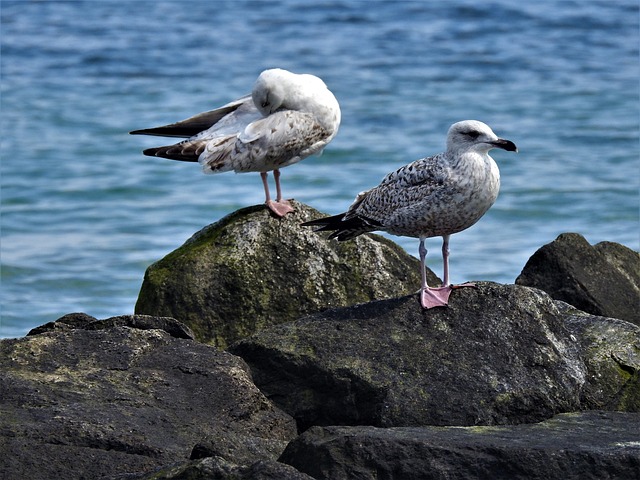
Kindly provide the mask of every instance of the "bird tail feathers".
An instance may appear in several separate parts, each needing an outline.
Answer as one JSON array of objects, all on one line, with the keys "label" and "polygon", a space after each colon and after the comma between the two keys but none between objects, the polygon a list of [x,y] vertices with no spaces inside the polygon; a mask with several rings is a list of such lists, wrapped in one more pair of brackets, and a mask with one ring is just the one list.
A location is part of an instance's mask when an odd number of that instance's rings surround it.
[{"label": "bird tail feathers", "polygon": [[362,234],[376,230],[376,226],[362,217],[354,216],[346,219],[346,212],[336,215],[322,218],[302,223],[302,226],[308,226],[321,227],[314,230],[317,232],[332,231],[327,239],[336,239],[340,241],[350,240]]}]

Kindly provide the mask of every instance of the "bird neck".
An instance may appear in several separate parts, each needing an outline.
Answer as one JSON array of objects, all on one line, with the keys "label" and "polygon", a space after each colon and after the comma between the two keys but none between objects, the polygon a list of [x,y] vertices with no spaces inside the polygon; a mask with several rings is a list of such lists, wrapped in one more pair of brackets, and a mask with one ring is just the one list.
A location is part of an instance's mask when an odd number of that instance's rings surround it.
[{"label": "bird neck", "polygon": [[486,166],[496,162],[489,156],[488,152],[466,151],[462,152],[458,151],[449,151],[447,157],[452,168],[463,168],[477,166]]},{"label": "bird neck", "polygon": [[464,153],[456,155],[449,155],[450,168],[458,177],[467,179],[474,178],[480,185],[484,185],[493,190],[498,190],[500,181],[500,174],[498,166],[492,158],[487,152],[468,151]]}]

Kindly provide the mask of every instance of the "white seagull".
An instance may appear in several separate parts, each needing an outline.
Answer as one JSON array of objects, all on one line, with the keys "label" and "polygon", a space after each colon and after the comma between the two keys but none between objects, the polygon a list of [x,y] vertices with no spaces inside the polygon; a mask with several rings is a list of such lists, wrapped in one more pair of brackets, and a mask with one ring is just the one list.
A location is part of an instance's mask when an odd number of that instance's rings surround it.
[{"label": "white seagull", "polygon": [[[421,304],[425,308],[447,305],[450,292],[455,288],[476,286],[470,283],[451,285],[449,281],[449,236],[466,229],[476,223],[494,203],[498,195],[500,184],[499,168],[487,152],[494,148],[518,152],[514,142],[498,138],[488,125],[475,120],[467,120],[453,124],[448,131],[446,152],[412,162],[387,175],[377,187],[359,194],[346,213],[307,222],[302,225],[322,227],[316,231],[333,231],[329,238],[336,238],[340,241],[348,240],[364,233],[379,230],[395,235],[419,238],[419,252],[421,267]],[[443,236],[442,252],[444,265],[443,286],[435,288],[427,286],[425,260],[426,255],[425,238]]]},{"label": "white seagull", "polygon": [[[146,155],[200,163],[204,173],[212,174],[233,171],[237,173],[250,172],[260,172],[263,182],[267,206],[280,218],[293,210],[288,201],[282,199],[279,170],[314,154],[318,155],[337,133],[341,118],[339,105],[335,97],[320,78],[307,74],[297,74],[281,69],[270,69],[262,72],[256,81],[251,93],[212,111],[201,113],[182,121],[165,126],[129,132],[135,134],[187,138],[173,145],[147,149],[142,152]],[[271,199],[267,179],[268,171],[273,171],[277,194],[275,202]]]}]

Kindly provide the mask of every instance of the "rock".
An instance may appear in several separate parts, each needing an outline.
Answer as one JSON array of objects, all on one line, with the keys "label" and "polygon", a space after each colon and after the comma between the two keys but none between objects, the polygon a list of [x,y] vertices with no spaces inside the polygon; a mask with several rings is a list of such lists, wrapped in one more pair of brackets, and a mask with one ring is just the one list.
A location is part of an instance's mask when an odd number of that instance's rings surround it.
[{"label": "rock", "polygon": [[582,355],[587,371],[587,380],[581,392],[581,408],[616,410],[631,412],[640,412],[640,341],[639,328],[635,325],[621,320],[594,316],[578,310],[566,303],[558,301],[556,303],[564,315],[565,326],[580,343]]},{"label": "rock", "polygon": [[[176,318],[188,325],[194,332],[198,340],[224,348],[231,343],[269,326],[295,320],[304,315],[320,311],[332,306],[343,306],[377,299],[390,298],[417,291],[420,285],[419,262],[391,241],[376,235],[364,235],[348,242],[327,241],[325,237],[299,224],[322,215],[318,211],[294,201],[296,212],[281,219],[273,218],[264,206],[248,207],[233,213],[197,233],[182,246],[147,269],[135,309],[135,313]],[[430,272],[429,281],[439,283],[438,279]]]},{"label": "rock", "polygon": [[79,312],[64,315],[56,320],[37,327],[31,330],[27,334],[27,336],[32,335],[37,335],[41,333],[60,330],[68,330],[85,326],[93,322],[99,321],[98,319],[85,313]]},{"label": "rock", "polygon": [[[188,461],[194,446],[204,440],[229,462],[274,461],[296,433],[294,421],[268,401],[253,384],[246,364],[239,358],[189,339],[177,338],[161,329],[149,329],[150,318],[133,316],[115,317],[99,325],[91,317],[75,323],[76,316],[59,320],[50,331],[21,338],[0,340],[0,478],[50,479],[55,478],[99,478],[152,471],[168,464]],[[178,324],[165,319],[162,327],[179,333]],[[126,325],[143,325],[142,329]]]},{"label": "rock", "polygon": [[99,320],[91,316],[84,313],[72,313],[63,316],[57,320],[35,328],[30,331],[27,336],[39,334],[50,331],[65,330],[77,328],[82,328],[87,330],[112,328],[115,326],[125,326],[144,330],[153,329],[159,329],[176,338],[195,339],[193,332],[185,325],[173,318],[167,317],[160,317],[144,315],[126,315],[113,317],[103,320]]},{"label": "rock", "polygon": [[640,415],[614,412],[584,412],[559,415],[540,424],[493,427],[447,427],[377,428],[368,426],[350,427],[339,426],[313,427],[291,443],[279,459],[320,480],[416,479],[454,479],[562,480],[640,479]]},{"label": "rock", "polygon": [[[565,325],[566,317],[545,292],[525,287],[481,282],[478,289],[460,289],[452,294],[449,307],[424,310],[420,307],[417,295],[331,310],[262,331],[233,345],[229,351],[242,357],[250,365],[256,385],[273,401],[296,419],[301,430],[317,425],[371,425],[380,427],[434,425],[486,425],[528,423],[544,420],[559,412],[569,412],[583,408],[582,392],[597,392],[598,404],[611,405],[632,379],[629,374],[640,369],[640,351],[629,344],[639,345],[640,328],[625,322],[620,334],[605,349],[620,351],[624,367],[613,368],[602,366],[611,360],[593,354],[586,365],[583,353],[591,344],[589,338],[577,340],[578,327],[574,325],[574,336]],[[609,320],[591,316],[584,322],[596,331],[600,321],[615,331],[617,326]]]},{"label": "rock", "polygon": [[137,476],[116,477],[112,480],[212,480],[314,480],[313,478],[288,465],[273,461],[259,461],[247,466],[239,466],[220,457],[207,457],[205,458],[167,467],[147,475]]},{"label": "rock", "polygon": [[542,247],[530,258],[520,275],[516,280],[517,284],[542,289],[555,299],[564,301],[583,311],[596,315],[622,319],[640,325],[640,254],[622,245],[610,242],[601,242],[592,247],[583,236],[575,233],[566,233],[561,235],[554,241]]}]

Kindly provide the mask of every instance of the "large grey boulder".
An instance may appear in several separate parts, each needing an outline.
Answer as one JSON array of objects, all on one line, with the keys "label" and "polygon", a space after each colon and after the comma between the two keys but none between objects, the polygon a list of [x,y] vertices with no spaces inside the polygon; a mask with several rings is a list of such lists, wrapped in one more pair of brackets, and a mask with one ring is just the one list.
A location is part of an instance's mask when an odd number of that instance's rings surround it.
[{"label": "large grey boulder", "polygon": [[352,427],[337,426],[313,427],[291,443],[280,459],[319,480],[421,480],[425,479],[440,480],[458,479],[473,480],[487,479],[500,480],[539,480],[560,479],[565,480],[640,479],[640,415],[612,412],[585,412],[559,415],[539,424],[492,427],[424,427],[383,429],[368,426]]},{"label": "large grey boulder", "polygon": [[620,244],[611,242],[601,242],[592,247],[582,235],[575,233],[563,233],[552,242],[540,248],[529,260],[516,280],[517,284],[539,288],[547,292],[552,298],[566,302],[583,311],[596,315],[622,319],[640,325],[640,254]]},{"label": "large grey boulder", "polygon": [[[421,309],[417,295],[325,311],[288,324],[275,326],[233,345],[229,351],[244,358],[251,367],[256,385],[278,405],[296,419],[301,430],[317,425],[369,425],[382,427],[433,425],[487,425],[528,423],[540,421],[560,412],[569,412],[596,405],[619,407],[616,401],[623,390],[636,399],[627,398],[625,405],[633,405],[639,394],[637,373],[640,368],[640,329],[626,321],[617,326],[609,320],[591,316],[583,321],[584,329],[598,330],[588,325],[601,323],[618,334],[590,354],[585,351],[593,345],[589,338],[578,338],[579,327],[570,330],[564,323],[573,313],[562,311],[549,296],[542,291],[525,287],[481,282],[479,288],[454,290],[448,308]],[[610,367],[612,360],[602,352],[618,350],[617,368]],[[594,402],[585,401],[584,395],[598,399]]]},{"label": "large grey boulder", "polygon": [[[271,325],[292,321],[304,315],[329,308],[400,296],[417,291],[420,285],[419,261],[394,243],[378,235],[364,235],[351,242],[326,241],[325,237],[299,224],[322,215],[319,211],[294,201],[296,212],[281,219],[273,217],[264,206],[248,207],[235,212],[198,232],[182,246],[147,269],[135,309],[135,313],[176,318],[189,326],[199,340],[224,348],[229,344]],[[429,271],[430,282],[439,283],[436,277]]]},{"label": "large grey boulder", "polygon": [[0,477],[9,479],[98,478],[152,471],[165,465],[190,459],[196,445],[204,442],[227,462],[248,466],[260,461],[274,461],[297,432],[293,419],[276,408],[252,383],[247,365],[237,357],[184,337],[188,330],[173,319],[130,316],[117,317],[100,322],[85,314],[67,316],[24,338],[0,340]]}]

